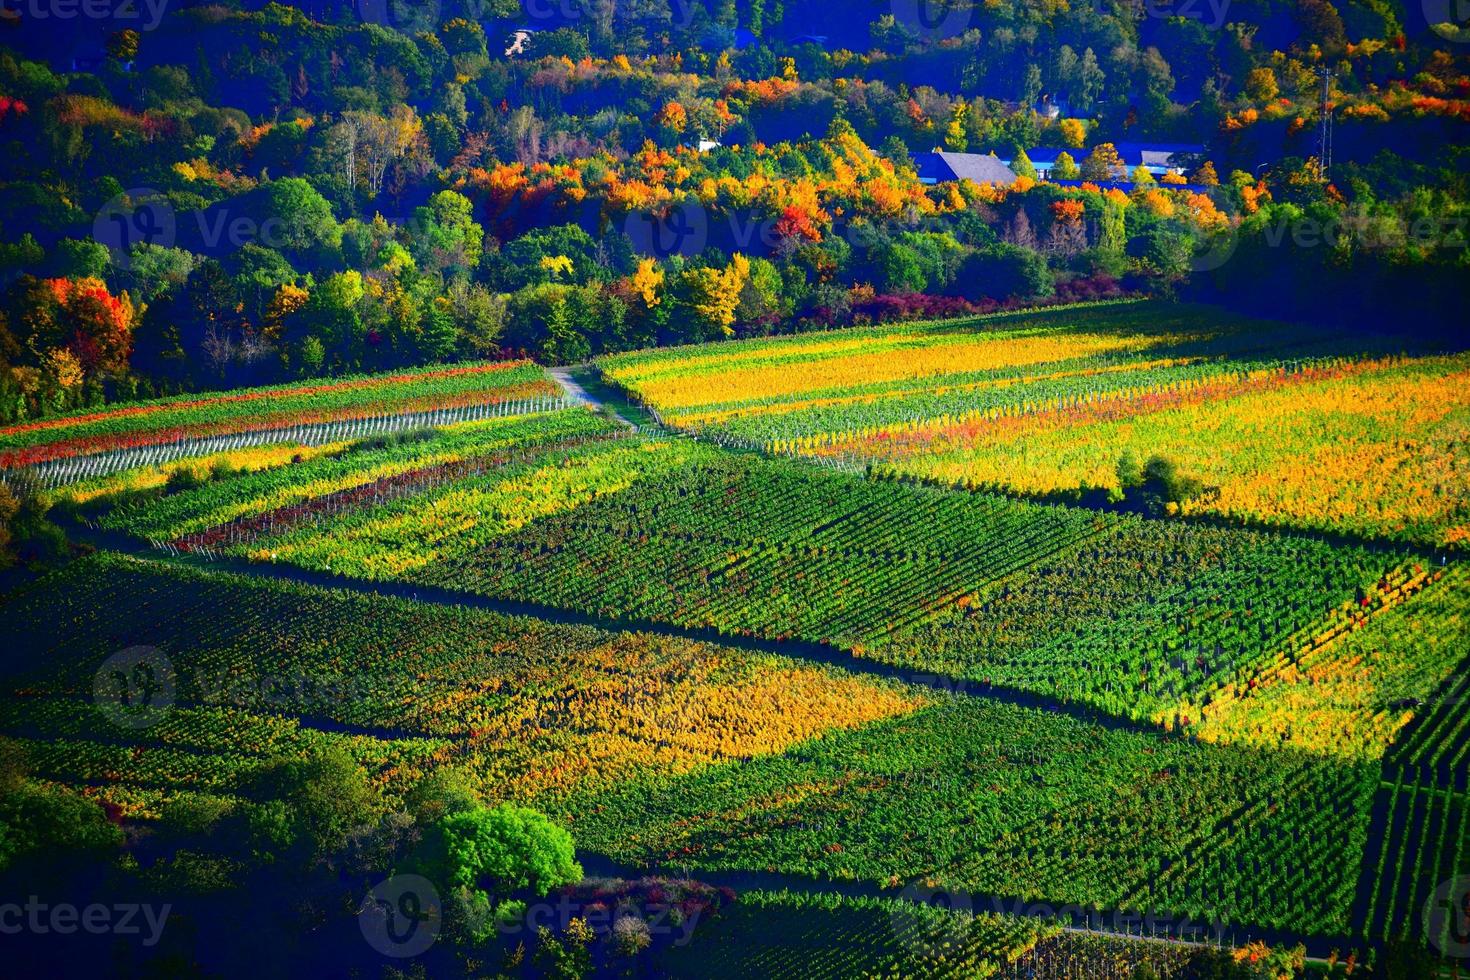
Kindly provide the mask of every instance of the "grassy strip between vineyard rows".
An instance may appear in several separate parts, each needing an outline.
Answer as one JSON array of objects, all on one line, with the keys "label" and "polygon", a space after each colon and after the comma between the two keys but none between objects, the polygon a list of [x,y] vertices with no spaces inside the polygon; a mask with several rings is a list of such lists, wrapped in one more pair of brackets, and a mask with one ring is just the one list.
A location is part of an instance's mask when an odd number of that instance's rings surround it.
[{"label": "grassy strip between vineyard rows", "polygon": [[344,441],[309,446],[299,443],[277,443],[216,452],[131,468],[42,491],[45,499],[53,504],[69,501],[75,504],[84,504],[97,499],[157,490],[169,486],[171,476],[176,481],[189,477],[184,482],[201,482],[221,472],[252,473],[307,462],[319,457],[337,455],[349,449],[351,442]]},{"label": "grassy strip between vineyard rows", "polygon": [[[1372,940],[1391,939],[1404,934],[1421,934],[1433,921],[1446,930],[1453,928],[1452,918],[1427,914],[1447,897],[1435,891],[1463,873],[1470,858],[1470,801],[1463,790],[1455,791],[1418,779],[1415,771],[1398,770],[1381,786],[1376,809],[1381,823],[1370,836],[1363,871],[1369,901],[1361,923],[1361,935]],[[1454,948],[1446,934],[1436,937],[1442,949]]]},{"label": "grassy strip between vineyard rows", "polygon": [[15,467],[78,455],[214,435],[390,414],[398,414],[559,394],[560,389],[534,363],[521,361],[468,365],[265,388],[243,389],[211,395],[189,396],[119,406],[0,428],[0,467]]}]

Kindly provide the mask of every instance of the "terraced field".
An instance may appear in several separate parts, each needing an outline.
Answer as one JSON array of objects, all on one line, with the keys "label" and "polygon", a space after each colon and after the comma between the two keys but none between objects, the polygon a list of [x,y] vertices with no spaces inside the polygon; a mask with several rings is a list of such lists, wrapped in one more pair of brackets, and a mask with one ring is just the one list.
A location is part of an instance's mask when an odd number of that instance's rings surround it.
[{"label": "terraced field", "polygon": [[721,440],[944,484],[1048,497],[1120,496],[1119,460],[1162,455],[1203,486],[1201,495],[1178,502],[1183,511],[1214,514],[1247,524],[1343,533],[1459,549],[1470,532],[1470,408],[1466,356],[1406,355],[1378,336],[1333,337],[1308,328],[1229,319],[1216,313],[1144,302],[928,325],[908,325],[614,356],[599,362],[604,376],[656,410],[671,424]]},{"label": "terraced field", "polygon": [[[1425,928],[1425,911],[1470,860],[1470,740],[1461,701],[1470,688],[1470,580],[1452,542],[1460,467],[1455,358],[1394,358],[1304,330],[1279,337],[1248,321],[1126,305],[973,322],[882,328],[610,359],[602,371],[699,437],[633,429],[591,403],[309,445],[242,446],[95,475],[45,492],[66,532],[97,549],[0,602],[17,653],[1,671],[0,749],[18,745],[31,779],[98,803],[129,830],[233,826],[262,862],[281,807],[262,780],[301,759],[348,758],[392,817],[373,832],[412,840],[426,787],[449,782],[480,805],[530,805],[570,832],[583,854],[627,871],[740,883],[687,947],[660,942],[640,955],[669,975],[1128,977],[1144,963],[1163,976],[1185,976],[1199,948],[1088,934],[1012,913],[1032,907],[1093,911],[1114,922],[1198,923],[1219,937],[1362,951]],[[1088,446],[1087,418],[1134,419],[1104,440],[1117,447],[1170,412],[1273,398],[1285,407],[1315,390],[1316,443],[1340,412],[1402,411],[1432,429],[1444,481],[1427,489],[1423,434],[1359,446],[1408,483],[1382,480],[1377,526],[1347,503],[1281,522],[1210,511],[1226,489],[1165,509],[995,480],[966,489],[911,468],[938,455],[858,455],[871,469],[849,467],[853,438],[892,449],[923,430],[1030,433],[1039,420]],[[536,368],[473,368],[478,398],[500,398],[486,377],[550,386]],[[878,421],[858,437],[759,426],[834,425],[864,410]],[[353,379],[329,399],[359,399],[375,385]],[[382,841],[353,837],[354,861]],[[1285,413],[1282,445],[1303,434]],[[958,912],[923,906],[936,893]]]}]

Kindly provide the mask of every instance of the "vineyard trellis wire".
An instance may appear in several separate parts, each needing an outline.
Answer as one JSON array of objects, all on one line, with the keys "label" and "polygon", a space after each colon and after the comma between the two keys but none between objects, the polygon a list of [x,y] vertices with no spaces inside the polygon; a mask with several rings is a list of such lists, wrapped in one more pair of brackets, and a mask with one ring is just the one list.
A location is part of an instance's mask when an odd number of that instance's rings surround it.
[{"label": "vineyard trellis wire", "polygon": [[307,446],[354,440],[416,429],[568,409],[578,403],[563,394],[506,400],[420,412],[382,415],[241,432],[103,452],[91,455],[54,460],[15,470],[0,470],[0,483],[33,485],[47,490],[143,466],[151,466],[196,456],[279,443],[296,443]]}]

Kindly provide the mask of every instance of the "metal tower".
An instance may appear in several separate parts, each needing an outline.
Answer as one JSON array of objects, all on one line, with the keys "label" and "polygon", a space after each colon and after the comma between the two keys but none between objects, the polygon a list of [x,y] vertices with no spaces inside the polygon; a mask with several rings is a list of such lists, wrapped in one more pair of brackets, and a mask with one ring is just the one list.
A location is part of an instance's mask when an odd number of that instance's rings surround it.
[{"label": "metal tower", "polygon": [[1331,81],[1334,76],[1331,70],[1325,67],[1316,69],[1317,76],[1322,79],[1321,100],[1319,110],[1318,154],[1324,180],[1328,180],[1332,161],[1333,119],[1330,101],[1331,95]]}]

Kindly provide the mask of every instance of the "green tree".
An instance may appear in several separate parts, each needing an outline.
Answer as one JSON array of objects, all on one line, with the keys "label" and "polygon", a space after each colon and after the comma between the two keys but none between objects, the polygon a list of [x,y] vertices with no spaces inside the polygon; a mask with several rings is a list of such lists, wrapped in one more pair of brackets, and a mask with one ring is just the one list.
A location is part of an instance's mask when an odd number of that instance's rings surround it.
[{"label": "green tree", "polygon": [[1043,85],[1040,66],[1034,62],[1026,65],[1020,96],[1020,101],[1023,109],[1034,109],[1041,92]]},{"label": "green tree", "polygon": [[1024,149],[1018,148],[1011,165],[1011,170],[1019,177],[1025,177],[1032,180],[1036,180],[1038,175],[1035,167]]},{"label": "green tree", "polygon": [[364,771],[345,750],[334,744],[315,749],[304,759],[287,759],[270,764],[253,776],[249,789],[256,797],[283,805],[277,816],[290,829],[293,844],[313,856],[324,855],[342,846],[351,831],[374,821],[380,814],[381,804]]},{"label": "green tree", "polygon": [[927,284],[918,253],[907,245],[894,242],[884,242],[875,248],[871,261],[875,285],[881,293],[892,293],[922,292]]},{"label": "green tree", "polygon": [[130,291],[140,302],[151,303],[163,293],[183,286],[196,264],[198,257],[185,249],[160,246],[140,241],[129,250],[127,267],[121,276]]},{"label": "green tree", "polygon": [[412,253],[421,268],[442,270],[453,275],[466,275],[479,264],[484,240],[484,229],[473,220],[473,205],[463,194],[447,190],[434,194],[426,205],[415,210],[413,221]]},{"label": "green tree", "polygon": [[552,889],[581,880],[583,872],[576,860],[572,836],[538,811],[506,803],[490,808],[482,806],[454,811],[439,820],[426,836],[426,871],[447,887],[480,889],[500,899],[528,891],[544,896]]},{"label": "green tree", "polygon": [[1092,48],[1088,47],[1084,52],[1077,71],[1077,79],[1073,99],[1077,107],[1084,112],[1092,109],[1104,88],[1106,77],[1097,60]]},{"label": "green tree", "polygon": [[262,215],[261,242],[307,265],[334,264],[340,249],[342,232],[326,199],[306,180],[298,178],[284,178],[270,183],[262,189],[259,199]]},{"label": "green tree", "polygon": [[0,738],[0,871],[22,858],[37,858],[49,865],[96,857],[120,845],[123,839],[122,831],[107,819],[105,812],[98,804],[69,790],[31,781],[24,751],[15,741]]},{"label": "green tree", "polygon": [[1002,300],[1014,297],[1026,299],[1049,295],[1053,290],[1053,282],[1044,258],[1034,250],[1001,242],[977,250],[964,259],[956,279],[962,296],[973,301],[979,301],[986,298]]},{"label": "green tree", "polygon": [[57,243],[51,264],[55,276],[70,278],[90,278],[103,279],[107,277],[112,265],[110,253],[107,247],[89,238],[83,240],[64,238]]}]

